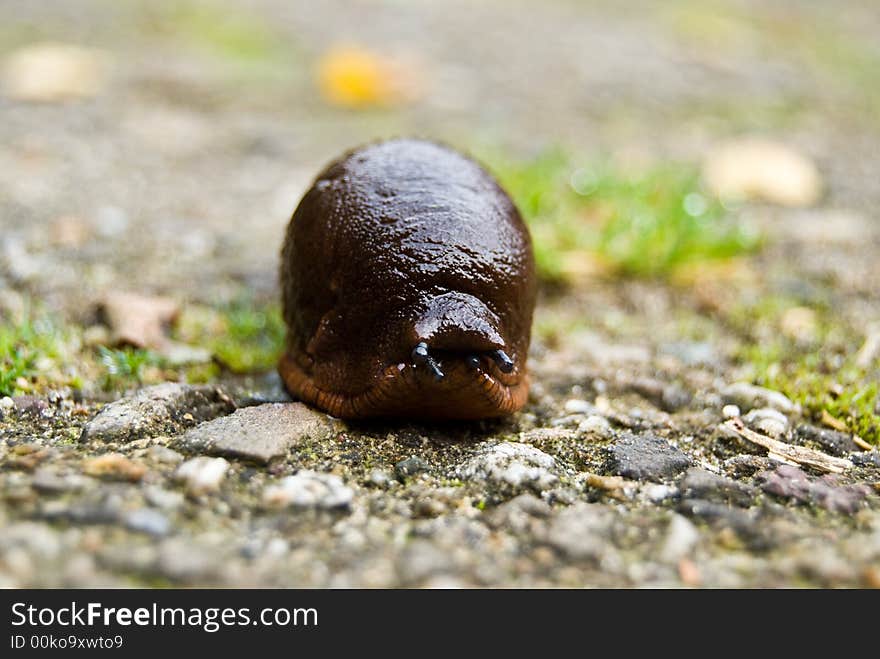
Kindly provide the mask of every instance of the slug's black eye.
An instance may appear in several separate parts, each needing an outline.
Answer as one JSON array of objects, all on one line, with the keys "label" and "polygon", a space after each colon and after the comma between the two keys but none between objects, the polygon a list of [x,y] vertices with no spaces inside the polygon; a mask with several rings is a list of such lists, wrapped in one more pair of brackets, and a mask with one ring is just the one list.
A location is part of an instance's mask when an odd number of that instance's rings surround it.
[{"label": "slug's black eye", "polygon": [[473,369],[478,369],[480,365],[480,359],[478,355],[469,355],[466,359],[467,365]]},{"label": "slug's black eye", "polygon": [[514,361],[501,349],[491,352],[492,357],[495,361],[499,368],[504,373],[511,373],[514,368]]},{"label": "slug's black eye", "polygon": [[429,355],[427,343],[421,342],[411,351],[411,356],[413,363],[417,366],[426,365],[438,381],[443,379],[445,375],[439,367],[436,361]]},{"label": "slug's black eye", "polygon": [[418,365],[426,363],[429,358],[427,343],[421,342],[412,350],[411,357],[413,362]]}]

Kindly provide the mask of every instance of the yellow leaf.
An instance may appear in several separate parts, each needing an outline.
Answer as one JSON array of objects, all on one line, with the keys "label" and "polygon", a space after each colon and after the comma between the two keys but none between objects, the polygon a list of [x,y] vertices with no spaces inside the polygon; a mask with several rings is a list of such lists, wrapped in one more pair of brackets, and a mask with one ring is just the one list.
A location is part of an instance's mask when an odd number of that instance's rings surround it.
[{"label": "yellow leaf", "polygon": [[317,76],[320,90],[326,101],[337,106],[353,108],[361,108],[373,106],[389,106],[409,100],[412,90],[406,68],[396,61],[370,51],[357,47],[336,47],[325,53],[318,63]]}]

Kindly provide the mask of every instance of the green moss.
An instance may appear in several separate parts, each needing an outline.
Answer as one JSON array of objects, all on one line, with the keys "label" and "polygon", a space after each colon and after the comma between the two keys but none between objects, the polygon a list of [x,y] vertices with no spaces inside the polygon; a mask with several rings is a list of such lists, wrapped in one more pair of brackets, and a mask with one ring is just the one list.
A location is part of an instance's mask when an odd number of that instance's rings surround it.
[{"label": "green moss", "polygon": [[60,371],[61,363],[65,361],[70,348],[70,343],[74,342],[71,331],[49,315],[26,311],[21,319],[0,319],[0,395],[4,396],[24,393],[33,387],[46,382],[66,383],[66,379]]},{"label": "green moss", "polygon": [[579,272],[592,269],[588,261],[597,261],[624,275],[657,277],[669,275],[679,266],[696,261],[727,258],[755,249],[760,244],[759,235],[727,213],[719,201],[702,188],[696,170],[690,165],[667,163],[631,173],[607,161],[597,161],[580,167],[569,154],[554,148],[525,163],[495,158],[489,160],[502,185],[510,192],[532,231],[539,275],[546,282],[564,282],[574,279]]},{"label": "green moss", "polygon": [[212,362],[203,364],[195,364],[187,367],[184,371],[186,381],[191,384],[202,384],[210,382],[216,379],[221,373],[221,367],[217,364]]},{"label": "green moss", "polygon": [[101,382],[103,389],[109,391],[117,391],[126,389],[144,383],[144,374],[146,367],[153,366],[158,367],[163,365],[163,361],[159,355],[148,350],[132,348],[113,349],[102,346],[98,346],[98,352],[104,371]]},{"label": "green moss", "polygon": [[847,429],[870,443],[880,444],[880,396],[877,382],[871,378],[868,372],[853,365],[851,357],[846,358],[843,364],[838,366],[839,359],[833,354],[823,354],[819,351],[811,351],[799,356],[777,347],[772,351],[759,356],[764,360],[757,363],[756,383],[782,392],[801,406],[805,414],[815,422],[822,422],[825,413],[846,425]]},{"label": "green moss", "polygon": [[639,176],[626,178],[607,173],[591,196],[606,212],[607,218],[603,225],[598,245],[599,252],[620,270],[627,274],[653,276],[667,274],[680,265],[695,261],[729,258],[754,249],[759,243],[755,232],[728,216],[720,202],[701,188],[696,171],[688,167],[670,165],[653,169]]},{"label": "green moss", "polygon": [[738,361],[752,369],[751,377],[756,384],[780,391],[802,407],[804,414],[814,422],[821,423],[826,414],[846,425],[849,431],[874,444],[880,443],[880,391],[877,372],[856,366],[855,357],[859,345],[858,332],[853,328],[844,327],[829,309],[814,307],[818,318],[815,340],[806,345],[784,336],[778,330],[778,320],[787,307],[783,298],[768,297],[745,310],[738,310],[733,315],[734,323],[747,338],[737,354]]},{"label": "green moss", "polygon": [[[245,299],[240,299],[217,309],[195,307],[185,310],[175,337],[185,342],[207,347],[221,365],[236,373],[251,373],[273,369],[284,346],[285,328],[278,303],[261,303]],[[188,377],[193,381],[215,378],[219,369],[205,365],[187,370]]]},{"label": "green moss", "polygon": [[275,304],[260,308],[254,307],[244,304],[238,304],[228,309],[225,314],[226,320],[226,332],[213,343],[212,348],[217,358],[235,372],[249,372],[269,370],[274,367],[284,343],[285,329],[279,306]]}]

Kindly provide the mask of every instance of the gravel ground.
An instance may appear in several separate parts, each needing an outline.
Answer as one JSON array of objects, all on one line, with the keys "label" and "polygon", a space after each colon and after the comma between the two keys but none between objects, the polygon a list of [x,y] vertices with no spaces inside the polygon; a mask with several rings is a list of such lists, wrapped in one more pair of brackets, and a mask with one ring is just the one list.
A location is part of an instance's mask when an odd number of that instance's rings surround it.
[{"label": "gravel ground", "polygon": [[[75,103],[31,103],[0,97],[0,303],[6,309],[36,301],[80,327],[94,324],[94,302],[119,289],[169,296],[186,305],[217,305],[244,295],[264,301],[277,299],[276,264],[285,223],[304,188],[323,163],[345,148],[381,136],[412,133],[525,155],[557,143],[582,151],[700,160],[713,145],[734,134],[755,133],[785,141],[817,162],[826,188],[820,204],[805,210],[756,204],[747,210],[769,235],[766,248],[729,270],[708,268],[687,284],[598,277],[566,290],[542,290],[530,363],[533,387],[527,408],[507,420],[474,424],[346,424],[289,401],[274,374],[222,378],[205,384],[167,383],[116,395],[65,388],[0,399],[0,587],[197,586],[243,587],[544,586],[880,587],[880,453],[822,423],[780,392],[762,389],[738,357],[744,339],[730,311],[745,301],[783,295],[826,308],[826,318],[860,347],[880,323],[878,101],[867,88],[860,63],[876,61],[880,14],[868,3],[838,2],[833,17],[812,3],[719,3],[714,14],[696,3],[534,3],[295,3],[267,0],[230,3],[239,18],[271,25],[281,44],[265,52],[220,52],[166,3],[97,1],[23,3],[0,1],[0,54],[37,40],[60,40],[101,48],[111,73],[98,91]],[[314,89],[313,66],[324,47],[352,41],[401,58],[418,72],[423,88],[417,101],[383,110],[351,111],[326,105]],[[826,49],[803,50],[821,27]],[[209,13],[215,3],[185,4]]]}]

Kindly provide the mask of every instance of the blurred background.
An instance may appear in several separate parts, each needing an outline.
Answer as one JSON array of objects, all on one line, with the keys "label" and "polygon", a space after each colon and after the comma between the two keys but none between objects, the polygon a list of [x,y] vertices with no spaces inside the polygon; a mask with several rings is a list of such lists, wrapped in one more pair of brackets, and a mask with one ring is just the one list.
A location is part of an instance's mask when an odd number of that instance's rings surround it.
[{"label": "blurred background", "polygon": [[[822,401],[828,385],[812,374],[852,368],[847,385],[861,393],[875,362],[870,350],[878,321],[877,210],[880,205],[880,10],[876,2],[689,0],[663,2],[354,0],[313,3],[276,0],[59,0],[44,3],[1,0],[0,5],[0,312],[5,320],[0,346],[5,353],[0,395],[20,394],[62,385],[97,393],[164,379],[210,379],[221,373],[270,370],[284,333],[277,316],[277,261],[284,227],[301,194],[324,163],[362,142],[398,135],[416,135],[447,142],[481,159],[509,189],[533,228],[542,282],[542,300],[536,323],[536,363],[577,347],[589,360],[597,334],[617,343],[709,345],[716,367]],[[873,420],[876,385],[859,415],[835,408],[837,416]],[[113,317],[140,318],[135,327],[120,327]]]},{"label": "blurred background", "polygon": [[[880,6],[878,0],[595,0],[323,0],[0,0],[0,586],[584,586],[880,586],[877,501],[880,425]],[[274,368],[285,340],[277,276],[283,232],[300,197],[326,163],[361,143],[402,134],[443,141],[484,162],[515,199],[533,234],[540,285],[528,362],[531,390],[524,410],[502,421],[445,426],[401,422],[338,425],[320,441],[300,407],[255,404],[287,400]],[[184,428],[231,410],[231,403],[253,406],[198,427],[208,445],[194,445]],[[770,438],[783,453],[764,456]]]}]

